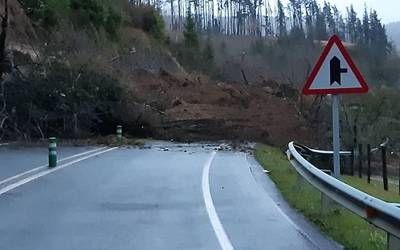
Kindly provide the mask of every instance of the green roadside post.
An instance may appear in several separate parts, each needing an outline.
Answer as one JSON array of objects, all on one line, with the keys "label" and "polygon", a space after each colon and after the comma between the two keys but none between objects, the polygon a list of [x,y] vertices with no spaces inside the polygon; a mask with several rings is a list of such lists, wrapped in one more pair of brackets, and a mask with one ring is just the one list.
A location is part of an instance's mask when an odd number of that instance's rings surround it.
[{"label": "green roadside post", "polygon": [[122,126],[120,125],[118,125],[116,130],[117,136],[117,140],[118,144],[122,144]]},{"label": "green roadside post", "polygon": [[57,144],[56,140],[58,140],[54,137],[50,137],[52,138],[49,138],[49,168],[53,168],[57,166]]}]

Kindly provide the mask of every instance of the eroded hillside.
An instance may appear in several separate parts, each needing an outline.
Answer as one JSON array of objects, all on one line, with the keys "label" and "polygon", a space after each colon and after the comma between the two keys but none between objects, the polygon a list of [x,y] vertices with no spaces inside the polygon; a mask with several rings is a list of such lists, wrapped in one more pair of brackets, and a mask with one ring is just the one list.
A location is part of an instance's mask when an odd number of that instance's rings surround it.
[{"label": "eroded hillside", "polygon": [[[213,80],[203,74],[187,73],[184,65],[180,65],[165,46],[161,45],[146,33],[135,27],[121,26],[121,37],[118,42],[108,45],[100,44],[83,32],[66,23],[50,31],[42,29],[39,24],[33,24],[16,1],[12,1],[9,6],[10,24],[10,32],[7,41],[9,50],[23,54],[19,63],[25,67],[24,74],[29,75],[38,70],[36,64],[44,65],[40,74],[34,74],[35,78],[28,77],[23,81],[42,82],[37,79],[43,77],[46,82],[55,78],[49,73],[49,69],[54,69],[54,64],[60,64],[63,72],[71,71],[71,77],[66,78],[59,76],[59,82],[67,81],[61,87],[56,84],[46,85],[56,88],[56,99],[68,98],[68,90],[81,81],[84,70],[109,75],[123,92],[117,101],[106,109],[111,112],[109,117],[98,115],[88,120],[85,112],[94,112],[102,104],[95,102],[89,104],[93,107],[82,112],[73,108],[73,103],[60,101],[60,109],[47,111],[41,107],[35,114],[40,111],[39,116],[30,122],[32,129],[13,131],[9,125],[3,127],[3,136],[35,139],[48,136],[55,133],[61,136],[85,137],[99,133],[112,133],[115,123],[122,123],[129,134],[136,136],[150,136],[169,139],[188,140],[225,139],[261,141],[282,145],[291,140],[312,141],[312,134],[307,128],[307,124],[300,114],[299,98],[296,90],[283,87],[277,83],[253,86],[234,82],[229,83]],[[15,108],[11,102],[7,108],[10,121],[12,117],[10,113]],[[18,126],[28,126],[20,124],[18,119]]]}]

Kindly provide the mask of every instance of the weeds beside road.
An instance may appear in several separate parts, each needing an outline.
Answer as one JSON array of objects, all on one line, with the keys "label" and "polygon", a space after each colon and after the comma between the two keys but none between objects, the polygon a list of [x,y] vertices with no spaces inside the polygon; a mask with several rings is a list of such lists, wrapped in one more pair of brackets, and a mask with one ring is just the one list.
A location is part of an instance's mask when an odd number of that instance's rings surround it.
[{"label": "weeds beside road", "polygon": [[342,176],[342,180],[346,183],[375,197],[377,197],[387,202],[400,203],[400,196],[398,192],[399,187],[395,184],[393,182],[389,183],[389,191],[384,191],[382,181],[376,180],[371,180],[371,184],[368,184],[366,178],[362,179],[357,177],[346,176]]},{"label": "weeds beside road", "polygon": [[[370,224],[358,216],[348,210],[338,206],[328,212],[322,213],[321,206],[321,193],[305,181],[299,181],[296,171],[290,164],[286,157],[279,149],[260,144],[256,146],[255,157],[264,168],[270,172],[270,176],[284,197],[291,206],[300,212],[329,236],[349,249],[386,249],[386,233]],[[344,177],[345,182],[367,192],[372,192],[373,195],[377,195],[384,191],[377,188],[375,193],[371,191],[373,185],[369,186],[360,183],[367,180],[358,180],[357,177]],[[390,202],[397,199],[392,200],[392,196],[385,194],[384,199],[388,198]],[[367,186],[368,190],[364,189]]]}]

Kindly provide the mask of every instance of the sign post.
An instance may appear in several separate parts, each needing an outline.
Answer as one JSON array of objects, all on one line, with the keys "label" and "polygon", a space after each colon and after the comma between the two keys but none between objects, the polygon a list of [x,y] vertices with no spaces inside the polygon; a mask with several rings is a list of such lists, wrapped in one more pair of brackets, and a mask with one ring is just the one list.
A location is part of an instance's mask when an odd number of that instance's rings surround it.
[{"label": "sign post", "polygon": [[340,101],[340,97],[337,95],[332,95],[332,121],[333,143],[333,150],[334,154],[333,155],[334,177],[338,179],[340,179],[340,128],[339,115]]},{"label": "sign post", "polygon": [[303,95],[331,95],[332,103],[332,122],[333,144],[333,155],[334,177],[340,179],[340,103],[340,94],[347,94],[364,93],[368,92],[368,87],[360,72],[352,60],[349,54],[338,36],[335,35],[330,38],[317,63],[307,81],[303,89]]}]

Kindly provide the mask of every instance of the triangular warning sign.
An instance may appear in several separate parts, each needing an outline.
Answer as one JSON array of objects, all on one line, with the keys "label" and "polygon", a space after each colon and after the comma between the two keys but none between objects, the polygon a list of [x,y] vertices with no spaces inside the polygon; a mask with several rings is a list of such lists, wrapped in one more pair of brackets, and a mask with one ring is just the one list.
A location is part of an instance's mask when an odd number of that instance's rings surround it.
[{"label": "triangular warning sign", "polygon": [[349,54],[343,45],[339,37],[335,35],[331,37],[306,83],[303,89],[303,94],[308,95],[342,94],[349,93],[363,93],[368,92],[368,87],[360,72],[352,60]]}]

